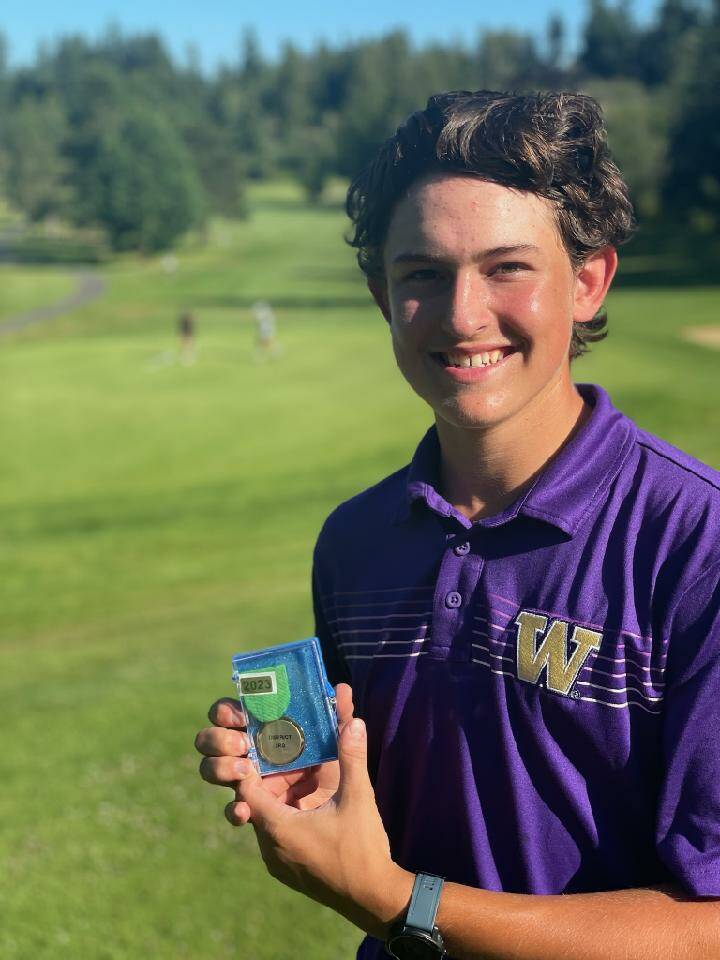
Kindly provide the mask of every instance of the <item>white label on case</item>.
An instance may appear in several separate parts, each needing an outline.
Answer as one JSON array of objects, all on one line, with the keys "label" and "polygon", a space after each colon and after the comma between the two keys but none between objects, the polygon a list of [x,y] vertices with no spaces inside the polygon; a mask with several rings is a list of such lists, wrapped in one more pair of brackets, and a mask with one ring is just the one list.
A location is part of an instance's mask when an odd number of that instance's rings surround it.
[{"label": "white label on case", "polygon": [[236,680],[240,694],[246,696],[269,695],[277,693],[277,681],[275,671],[267,671],[263,672],[257,672],[238,675]]}]

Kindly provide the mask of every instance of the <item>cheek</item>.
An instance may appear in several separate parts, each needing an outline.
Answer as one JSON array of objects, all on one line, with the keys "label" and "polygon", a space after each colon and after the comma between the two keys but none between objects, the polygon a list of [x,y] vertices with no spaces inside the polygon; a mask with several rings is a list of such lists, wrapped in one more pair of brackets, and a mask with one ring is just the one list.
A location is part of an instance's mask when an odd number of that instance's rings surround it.
[{"label": "cheek", "polygon": [[542,339],[562,339],[569,334],[572,324],[572,303],[565,286],[555,283],[546,283],[529,285],[520,290],[520,284],[504,296],[501,312],[510,317],[529,335],[542,335]]},{"label": "cheek", "polygon": [[406,328],[412,324],[415,324],[419,314],[421,314],[420,302],[416,299],[408,298],[395,298],[391,299],[390,307],[393,325],[402,328]]},{"label": "cheek", "polygon": [[396,349],[404,349],[422,346],[432,329],[432,319],[431,312],[423,305],[419,301],[407,299],[393,303],[391,314],[391,332],[394,344],[397,344]]},{"label": "cheek", "polygon": [[546,286],[536,280],[525,280],[508,281],[493,290],[487,306],[498,315],[504,315],[513,316],[520,319],[540,312],[543,299],[547,292]]},{"label": "cheek", "polygon": [[390,328],[393,352],[398,366],[402,367],[404,358],[408,352],[406,336],[403,335],[403,328],[398,326],[397,320],[394,316]]}]

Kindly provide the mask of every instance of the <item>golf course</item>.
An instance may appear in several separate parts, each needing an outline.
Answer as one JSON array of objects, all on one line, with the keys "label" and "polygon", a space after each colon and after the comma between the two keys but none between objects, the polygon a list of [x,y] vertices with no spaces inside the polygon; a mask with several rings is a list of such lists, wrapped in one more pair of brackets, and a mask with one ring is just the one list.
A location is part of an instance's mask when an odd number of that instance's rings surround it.
[{"label": "golf course", "polygon": [[[231,794],[200,781],[193,739],[214,699],[232,694],[230,655],[311,635],[310,567],[313,542],[332,507],[407,462],[431,417],[396,371],[386,326],[373,306],[348,244],[339,190],[324,203],[309,207],[290,183],[254,186],[247,220],[217,220],[177,249],[173,259],[123,254],[96,270],[104,283],[103,295],[48,320],[3,333],[3,323],[69,296],[85,269],[0,264],[0,583],[0,698],[4,739],[0,804],[0,955],[3,960],[105,960],[242,958],[246,960],[350,959],[361,934],[344,920],[267,878],[251,828],[231,829],[222,814]],[[720,469],[720,349],[683,331],[718,326],[720,285],[664,283],[660,266],[647,284],[629,246],[619,285],[608,298],[610,336],[573,365],[576,380],[598,382],[639,425]],[[277,321],[277,350],[258,354],[252,304],[270,302]],[[181,362],[176,319],[187,309],[195,316],[196,361]]]}]

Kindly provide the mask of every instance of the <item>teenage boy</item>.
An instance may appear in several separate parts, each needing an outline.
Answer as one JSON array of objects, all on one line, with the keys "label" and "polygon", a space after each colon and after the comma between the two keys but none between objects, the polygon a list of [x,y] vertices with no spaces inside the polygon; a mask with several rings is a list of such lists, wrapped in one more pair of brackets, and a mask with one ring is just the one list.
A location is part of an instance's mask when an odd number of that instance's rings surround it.
[{"label": "teenage boy", "polygon": [[369,934],[357,955],[364,960],[390,955],[518,960],[706,960],[720,951],[720,701],[720,476],[644,431],[615,409],[599,387],[573,385],[569,361],[604,333],[601,307],[616,268],[616,248],[632,231],[632,212],[624,184],[607,151],[599,109],[588,97],[571,95],[514,96],[484,92],[439,95],[405,123],[348,191],[359,263],[388,326],[400,371],[434,412],[435,424],[419,445],[411,464],[338,508],[327,521],[316,546],[313,580],[318,632],[339,697],[340,763],[261,781],[250,766],[239,705],[222,700],[210,710],[214,725],[197,737],[203,778],[237,789],[226,813],[233,824],[252,822],[270,874],[349,918]]}]

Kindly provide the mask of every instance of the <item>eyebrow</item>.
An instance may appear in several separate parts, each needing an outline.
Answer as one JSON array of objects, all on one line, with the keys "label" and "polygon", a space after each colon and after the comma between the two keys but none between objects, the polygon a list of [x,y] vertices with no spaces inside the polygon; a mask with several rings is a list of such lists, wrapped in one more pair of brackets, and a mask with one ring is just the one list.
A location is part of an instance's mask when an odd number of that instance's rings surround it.
[{"label": "eyebrow", "polygon": [[[479,252],[473,259],[479,260],[491,257],[502,256],[513,254],[537,252],[541,249],[538,246],[530,244],[518,244],[520,245],[499,246]],[[392,262],[394,264],[409,262],[447,263],[447,258],[427,253],[417,252],[402,252],[394,258]]]}]

